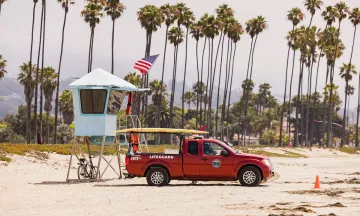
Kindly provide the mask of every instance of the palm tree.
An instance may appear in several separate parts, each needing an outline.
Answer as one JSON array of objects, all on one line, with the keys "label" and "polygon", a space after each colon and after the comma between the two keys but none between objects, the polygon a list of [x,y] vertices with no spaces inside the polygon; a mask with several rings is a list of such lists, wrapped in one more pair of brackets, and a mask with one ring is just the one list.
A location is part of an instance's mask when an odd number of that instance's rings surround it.
[{"label": "palm tree", "polygon": [[69,8],[69,4],[73,4],[76,3],[72,0],[58,0],[59,3],[61,3],[63,10],[64,8],[65,15],[64,13],[64,18],[62,32],[62,38],[61,47],[59,64],[57,77],[57,81],[55,99],[55,118],[54,133],[54,137],[53,141],[55,145],[57,142],[57,132],[58,120],[59,100],[59,94],[60,76],[61,66],[62,62],[63,50],[65,34],[65,28],[67,17],[68,12]]},{"label": "palm tree", "polygon": [[49,144],[49,135],[50,131],[49,126],[49,121],[50,113],[52,109],[52,105],[53,95],[57,85],[57,74],[54,69],[50,67],[46,67],[42,73],[43,73],[43,84],[42,86],[44,94],[45,100],[44,109],[46,112],[46,136],[45,143]]},{"label": "palm tree", "polygon": [[[202,21],[198,21],[194,23],[190,26],[191,31],[189,32],[196,41],[196,53],[197,71],[197,83],[203,82],[200,79],[199,61],[198,54],[198,46],[200,38],[204,37],[204,35],[202,31],[201,22]],[[197,92],[196,113],[196,128],[198,128],[198,120],[199,122],[198,115],[199,108],[200,94],[204,93],[201,91],[199,92]]]},{"label": "palm tree", "polygon": [[[172,25],[173,24],[175,20],[174,13],[174,7],[169,4],[166,4],[160,7],[160,8],[162,12],[163,18],[165,22],[166,28],[165,44],[164,48],[163,61],[162,76],[161,81],[161,85],[163,84],[164,80],[165,65],[166,59],[166,55],[168,39],[168,33],[170,25]],[[160,118],[160,116],[156,116],[158,119],[157,118],[155,122],[156,122],[160,125],[161,125]],[[159,106],[158,110],[162,110],[161,108],[162,102],[160,101],[158,102]],[[162,98],[161,96],[160,98]]]},{"label": "palm tree", "polygon": [[[152,33],[157,31],[160,26],[161,28],[161,25],[164,19],[162,12],[162,10],[153,5],[147,5],[143,7],[137,12],[138,17],[138,21],[140,22],[142,29],[143,27],[146,31],[146,42],[145,57],[150,56],[151,45],[152,39]],[[147,114],[147,103],[148,99],[146,94],[144,94],[142,108],[142,114],[145,115]],[[142,77],[144,87],[148,87],[148,74],[147,74]],[[145,118],[146,120],[146,115]]]},{"label": "palm tree", "polygon": [[[311,18],[308,26],[305,30],[306,34],[302,39],[300,45],[301,56],[300,57],[300,68],[299,79],[297,99],[297,103],[299,103],[301,108],[300,109],[302,117],[303,119],[303,107],[302,100],[300,100],[300,95],[302,94],[303,78],[304,64],[306,63],[307,59],[308,49],[307,44],[308,46],[308,36],[309,30],[312,24],[313,18],[315,14],[317,9],[319,9],[320,10],[323,3],[321,0],[306,0],[305,2],[306,10],[310,12],[311,16]],[[299,141],[298,137],[299,131],[299,121],[298,116],[299,110],[299,106],[295,106],[297,107],[296,112],[295,134],[295,146],[297,146]],[[300,131],[304,128],[300,125]],[[306,66],[310,67],[311,63],[306,65]],[[305,134],[301,131],[302,136],[301,137]],[[304,132],[307,133],[307,131]],[[303,122],[302,120],[301,123]],[[302,138],[301,141],[303,140]]]},{"label": "palm tree", "polygon": [[[335,7],[338,11],[337,16],[337,18],[339,22],[337,32],[338,32],[337,37],[335,41],[335,53],[337,53],[339,48],[339,41],[341,26],[342,20],[346,18],[348,13],[349,13],[349,9],[345,2],[340,2],[335,5]],[[328,131],[327,133],[328,137],[327,142],[328,140],[328,146],[332,145],[332,141],[333,133],[332,124],[331,124],[333,117],[333,109],[330,108],[334,105],[332,105],[332,101],[330,99],[329,104],[329,121],[330,123],[328,127]],[[330,74],[330,83],[333,84],[333,82],[335,70],[336,57],[335,57],[333,62],[332,62]],[[333,89],[331,88],[330,89],[330,98],[331,98],[333,93]],[[332,87],[333,85],[330,86]]]},{"label": "palm tree", "polygon": [[[36,65],[33,65],[32,66],[29,61],[28,63],[23,63],[20,67],[20,72],[17,79],[24,88],[24,92],[26,104],[28,105],[30,104],[31,106],[31,102],[34,96],[35,77],[33,77],[32,71],[35,71],[36,69]],[[32,134],[28,131],[32,128],[29,128],[30,123],[29,125],[28,123],[26,128],[28,129],[27,134],[27,136],[31,135]],[[31,137],[27,137],[27,141],[29,144],[31,141]],[[29,124],[31,121],[31,115],[30,116],[29,120]],[[29,74],[32,74],[32,77],[31,75],[29,80]],[[30,110],[31,112],[31,108],[30,106]]]},{"label": "palm tree", "polygon": [[64,90],[61,95],[60,97],[59,104],[59,111],[61,112],[63,116],[64,124],[72,124],[74,120],[74,110],[73,105],[72,92],[69,90]]},{"label": "palm tree", "polygon": [[187,68],[187,63],[188,45],[188,41],[189,29],[192,24],[195,20],[195,17],[192,11],[188,9],[187,8],[180,18],[182,25],[184,25],[186,29],[186,43],[185,57],[184,74],[183,81],[182,100],[182,119],[181,128],[184,128],[184,100],[185,88],[185,84]]},{"label": "palm tree", "polygon": [[4,59],[3,58],[1,54],[0,57],[0,82],[1,80],[5,75],[7,72],[5,68],[6,68],[6,62],[8,62]]},{"label": "palm tree", "polygon": [[[173,117],[170,117],[170,106],[169,102],[164,99],[163,98],[161,108],[162,108],[160,117],[162,122],[165,124],[164,127],[170,127],[170,125],[173,125],[175,127],[179,127],[179,123],[181,112],[179,109],[180,108],[175,108],[175,110],[173,112]],[[155,107],[152,103],[149,107],[146,121],[150,123],[147,124],[151,125],[154,125],[155,118],[156,112]],[[169,126],[168,124],[169,122]]]},{"label": "palm tree", "polygon": [[[36,74],[35,83],[35,90],[34,109],[34,116],[35,120],[34,129],[35,133],[37,133],[37,111],[38,95],[38,91],[39,73],[40,59],[42,43],[43,30],[44,18],[44,12],[45,6],[46,5],[42,4],[42,8],[40,24],[40,31],[39,36],[40,34],[39,43],[38,53],[37,62]],[[39,143],[38,139],[35,143]],[[40,127],[42,128],[42,124]],[[41,134],[42,136],[42,133],[38,133]],[[37,136],[36,136],[37,138],[39,137]],[[41,120],[40,122],[42,122]]]},{"label": "palm tree", "polygon": [[[346,86],[345,84],[345,89],[348,90],[349,86],[349,81],[351,81],[353,76],[357,74],[357,72],[355,68],[355,65],[350,64],[352,63],[347,64],[343,63],[343,64],[340,68],[340,77],[345,80]],[[346,122],[347,103],[348,97],[348,93],[349,92],[345,91],[345,103],[344,101],[345,107],[344,109],[343,120],[342,134],[341,141],[341,147],[345,144],[346,140],[345,132]]]},{"label": "palm tree", "polygon": [[[349,16],[349,18],[351,21],[354,27],[354,33],[352,47],[350,60],[350,64],[352,63],[352,59],[354,48],[357,27],[360,23],[360,12],[359,8],[354,8],[351,12]],[[360,97],[359,97],[357,109],[357,113],[356,132],[356,138],[355,143],[356,147],[359,147],[359,142],[358,137],[359,129],[358,125],[359,121],[359,117]],[[360,74],[359,76],[359,80],[358,95],[360,95]]]},{"label": "palm tree", "polygon": [[195,93],[192,91],[186,91],[183,97],[182,98],[183,102],[184,100],[188,106],[188,110],[190,110],[190,105],[193,100],[195,96]]},{"label": "palm tree", "polygon": [[121,0],[108,0],[104,9],[107,15],[111,17],[113,26],[112,27],[112,66],[111,73],[114,74],[114,43],[115,25],[115,20],[119,18],[122,14],[124,12],[125,8],[124,4],[119,1]]},{"label": "palm tree", "polygon": [[[221,51],[220,63],[219,72],[218,86],[217,97],[216,109],[215,116],[215,132],[218,133],[218,122],[219,118],[218,114],[219,108],[220,88],[222,69],[223,54],[225,37],[226,35],[227,37],[231,26],[237,22],[234,17],[234,12],[232,8],[229,8],[227,4],[224,4],[219,6],[216,10],[219,19],[223,26],[223,37]],[[230,39],[228,36],[228,40],[227,55],[228,57],[229,52]],[[226,69],[225,82],[225,92],[226,90],[226,80],[228,75],[227,72],[228,70]],[[223,134],[222,131],[222,127],[221,130],[221,139]],[[228,67],[226,63],[226,68],[227,68]],[[227,64],[228,62],[228,58],[227,59]],[[217,134],[214,135],[217,136]]]},{"label": "palm tree", "polygon": [[[253,68],[253,61],[255,48],[258,36],[261,33],[266,29],[268,28],[267,22],[266,21],[264,17],[260,16],[257,17],[247,22],[247,25],[246,30],[250,35],[253,41],[253,39],[255,35],[255,40],[252,46],[251,57],[251,62],[250,76],[249,73],[249,62],[248,65],[247,77],[246,79],[252,80]],[[244,130],[244,139],[246,136],[247,125],[248,99],[249,95],[251,91],[246,91],[245,100],[245,111]]]},{"label": "palm tree", "polygon": [[84,10],[81,11],[81,16],[84,17],[84,21],[89,24],[91,30],[90,39],[89,49],[88,66],[88,73],[90,73],[92,66],[92,57],[94,36],[94,32],[96,25],[100,23],[100,18],[103,17],[103,13],[101,12],[103,8],[103,2],[99,3],[98,1],[89,1],[87,5],[86,4]]},{"label": "palm tree", "polygon": [[[46,0],[42,0],[42,8],[44,13],[43,20],[43,29],[42,36],[43,34],[42,45],[42,62],[40,78],[40,115],[40,119],[39,119],[41,123],[40,124],[39,133],[42,137],[43,132],[42,127],[42,122],[43,114],[42,116],[43,110],[43,81],[42,76],[43,78],[44,65],[44,61],[45,53],[44,55],[45,49],[45,36],[46,18]],[[36,87],[37,89],[37,86]]]},{"label": "palm tree", "polygon": [[[26,127],[27,143],[30,144],[31,140],[31,100],[27,100],[27,118],[26,122],[27,126]],[[34,4],[33,8],[32,27],[31,39],[30,52],[29,69],[31,68],[32,69],[32,62],[33,44],[34,27],[35,21],[35,11],[38,0],[33,0]],[[29,89],[25,92],[28,94],[30,94],[32,91],[32,82],[29,82],[27,86],[25,87]],[[32,71],[33,70],[29,70],[28,76],[28,79],[31,80],[32,78]],[[31,95],[27,95],[26,94],[26,98],[32,98]]]},{"label": "palm tree", "polygon": [[[287,91],[288,71],[289,59],[290,55],[290,51],[292,47],[292,45],[291,41],[288,41],[288,51],[286,64],[285,81],[284,99],[283,100],[282,110],[280,124],[280,133],[279,146],[283,146],[282,141],[283,135],[282,137],[283,129],[283,123],[282,125],[284,115],[286,98]],[[288,10],[287,20],[291,21],[293,26],[292,31],[294,31],[296,26],[304,19],[304,15],[300,9],[296,7],[297,8],[292,8],[289,12]]]},{"label": "palm tree", "polygon": [[160,123],[159,119],[160,119],[161,112],[159,103],[167,96],[167,86],[166,84],[162,84],[159,80],[153,80],[153,81],[149,83],[150,87],[150,91],[152,95],[152,100],[155,107],[156,114],[155,117],[155,127],[159,127]]},{"label": "palm tree", "polygon": [[[227,109],[227,121],[228,125],[230,121],[230,105],[231,99],[232,87],[234,71],[234,66],[236,53],[237,45],[238,41],[240,41],[240,36],[245,32],[240,24],[238,24],[238,29],[237,27],[235,31],[231,30],[229,35],[232,40],[234,47],[231,71],[230,80],[230,84],[228,100]],[[224,127],[222,123],[222,128],[224,128]],[[230,64],[229,66],[229,71],[230,69]],[[225,112],[225,109],[224,110]],[[225,117],[225,114],[224,115]]]},{"label": "palm tree", "polygon": [[[327,6],[325,10],[321,14],[326,24],[325,30],[333,24],[336,20],[336,15],[337,11],[334,7],[330,6]],[[316,75],[315,88],[315,95],[317,95],[317,91],[318,77],[321,59],[324,55],[323,50],[324,46],[323,41],[324,43],[324,39],[321,32],[319,32],[318,34],[317,32],[318,40],[318,45],[320,49],[320,53],[318,58],[318,62]],[[314,133],[315,127],[315,118],[317,110],[316,101],[316,97],[313,97],[313,107],[314,113],[313,118],[311,122],[311,128],[310,141],[312,142],[313,140]],[[327,80],[326,79],[326,83],[325,86],[327,84]],[[312,145],[314,143],[309,143]],[[324,117],[324,121],[325,123],[325,119]]]},{"label": "palm tree", "polygon": [[[204,35],[209,39],[209,57],[207,82],[206,86],[207,86],[205,97],[206,99],[207,97],[208,104],[209,105],[207,115],[207,122],[208,128],[210,128],[211,118],[212,92],[213,82],[214,78],[213,69],[213,44],[215,36],[219,35],[219,31],[221,28],[221,24],[218,19],[216,19],[213,15],[209,16],[206,13],[202,18]],[[217,57],[221,40],[220,40],[219,41],[216,58],[215,62],[217,62]],[[207,103],[205,103],[205,114],[206,112],[206,105]],[[220,39],[221,39],[223,35],[220,35]],[[215,69],[216,69],[216,65],[214,68]]]},{"label": "palm tree", "polygon": [[[199,21],[200,29],[201,33],[203,34],[205,38],[204,43],[202,54],[201,67],[200,72],[201,70],[200,81],[202,83],[204,83],[204,78],[203,74],[204,66],[204,59],[205,51],[208,39],[210,41],[210,40],[204,31],[206,26],[207,19],[209,18],[209,14],[206,13],[201,17]],[[200,103],[200,109],[199,124],[201,125],[205,124],[205,114],[204,115],[204,122],[203,119],[203,111],[202,113],[203,105],[203,101],[204,93],[207,95],[207,88],[208,82],[205,87],[206,88],[205,91],[203,94],[201,94],[199,99]],[[210,65],[210,61],[208,61],[208,68],[210,68],[209,65]],[[209,52],[210,54],[210,42],[209,43]],[[205,112],[206,114],[206,102],[205,105]],[[210,55],[208,57],[208,59],[210,59]]]},{"label": "palm tree", "polygon": [[[170,115],[172,118],[173,114],[174,101],[175,85],[177,69],[177,61],[178,47],[183,41],[183,36],[184,38],[183,32],[180,28],[176,27],[174,27],[169,31],[168,36],[168,38],[170,42],[170,44],[173,44],[174,46],[174,63],[173,72],[172,85],[170,103]],[[172,127],[171,122],[170,122],[167,124],[171,127]]]},{"label": "palm tree", "polygon": [[[338,58],[342,56],[344,48],[344,46],[341,40],[338,36],[339,34],[338,29],[335,29],[337,28],[331,26],[324,30],[324,31],[320,33],[320,37],[322,37],[318,40],[322,41],[324,41],[320,43],[325,55],[326,55],[327,63],[327,69],[325,86],[327,86],[329,77],[330,77],[330,84],[334,83],[331,83],[332,71],[333,62],[335,61],[335,58]],[[332,109],[330,104],[326,104],[331,102],[332,101],[325,101],[325,98],[324,100],[324,113],[323,128],[327,127],[326,126],[326,124],[327,110],[329,113],[329,117],[330,115],[331,109]],[[331,140],[329,140],[330,134],[326,133],[328,136],[328,146],[331,145]],[[328,124],[328,130],[330,129],[329,128],[331,124]],[[338,44],[338,48],[335,47],[336,44]],[[327,88],[324,90],[326,91],[329,89]],[[329,88],[330,90],[330,95],[331,93],[331,88]],[[331,87],[335,85],[329,85]],[[325,137],[322,139],[325,140]],[[325,135],[325,133],[322,134]]]}]

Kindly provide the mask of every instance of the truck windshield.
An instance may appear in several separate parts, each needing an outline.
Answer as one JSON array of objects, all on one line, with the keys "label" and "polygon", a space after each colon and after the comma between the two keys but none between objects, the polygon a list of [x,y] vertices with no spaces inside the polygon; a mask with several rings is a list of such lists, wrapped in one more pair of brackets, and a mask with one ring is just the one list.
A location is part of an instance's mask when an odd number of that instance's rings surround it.
[{"label": "truck windshield", "polygon": [[234,154],[240,154],[240,152],[234,149],[229,145],[225,142],[224,141],[216,140],[221,143],[222,143],[222,144],[227,146]]}]

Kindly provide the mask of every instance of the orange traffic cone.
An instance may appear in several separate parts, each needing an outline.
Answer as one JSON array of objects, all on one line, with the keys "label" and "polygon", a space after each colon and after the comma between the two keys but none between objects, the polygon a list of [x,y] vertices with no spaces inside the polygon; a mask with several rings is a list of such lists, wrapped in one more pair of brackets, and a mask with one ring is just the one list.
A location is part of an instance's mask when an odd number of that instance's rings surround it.
[{"label": "orange traffic cone", "polygon": [[316,179],[314,189],[319,189],[320,188],[320,184],[319,177],[317,174]]}]

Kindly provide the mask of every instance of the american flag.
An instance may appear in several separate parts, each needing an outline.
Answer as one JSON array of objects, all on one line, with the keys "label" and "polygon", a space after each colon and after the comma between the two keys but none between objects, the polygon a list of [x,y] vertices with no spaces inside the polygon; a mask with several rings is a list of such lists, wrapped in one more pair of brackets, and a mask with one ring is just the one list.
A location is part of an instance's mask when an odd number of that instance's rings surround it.
[{"label": "american flag", "polygon": [[138,70],[144,75],[149,71],[156,60],[158,58],[159,54],[157,55],[155,55],[147,57],[141,59],[136,62],[134,68]]}]

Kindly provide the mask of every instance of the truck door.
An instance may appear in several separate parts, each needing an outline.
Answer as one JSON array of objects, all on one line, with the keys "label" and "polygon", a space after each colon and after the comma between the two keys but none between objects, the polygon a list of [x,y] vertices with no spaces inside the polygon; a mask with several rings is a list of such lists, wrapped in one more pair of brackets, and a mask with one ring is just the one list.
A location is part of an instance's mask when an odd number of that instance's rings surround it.
[{"label": "truck door", "polygon": [[183,163],[183,171],[185,176],[190,176],[195,177],[199,176],[199,174],[200,166],[202,162],[199,152],[199,142],[196,140],[184,140]]},{"label": "truck door", "polygon": [[[221,178],[227,178],[232,177],[233,171],[233,158],[227,150],[219,144],[218,143],[206,141],[204,140],[202,143],[201,154],[200,158],[202,162],[200,169],[200,175],[201,177],[210,178],[214,177]],[[229,156],[223,156],[221,155],[221,151],[227,151]]]}]

